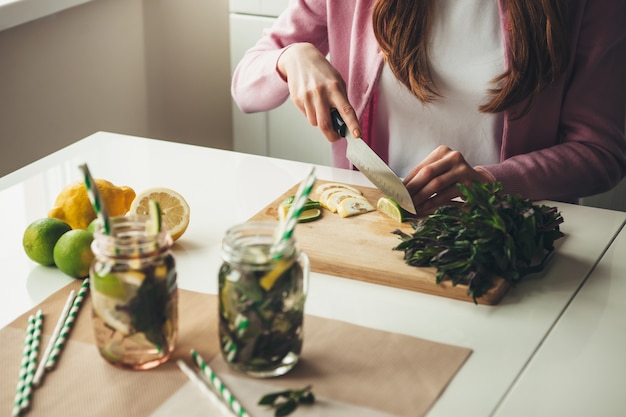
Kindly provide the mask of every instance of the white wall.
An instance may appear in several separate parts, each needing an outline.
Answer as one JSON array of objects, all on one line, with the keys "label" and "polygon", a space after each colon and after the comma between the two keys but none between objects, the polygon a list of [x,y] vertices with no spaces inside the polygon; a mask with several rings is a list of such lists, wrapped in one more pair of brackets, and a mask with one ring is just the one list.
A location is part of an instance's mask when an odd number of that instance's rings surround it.
[{"label": "white wall", "polygon": [[230,149],[232,142],[228,32],[228,0],[95,0],[83,5],[0,32],[0,177],[12,171],[94,132],[102,130]]}]

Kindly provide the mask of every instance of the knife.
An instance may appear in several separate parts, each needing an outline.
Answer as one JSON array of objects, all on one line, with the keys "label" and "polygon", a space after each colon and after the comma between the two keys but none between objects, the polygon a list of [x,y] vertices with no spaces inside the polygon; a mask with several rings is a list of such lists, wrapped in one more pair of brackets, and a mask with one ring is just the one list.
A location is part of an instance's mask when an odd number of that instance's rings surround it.
[{"label": "knife", "polygon": [[395,201],[405,210],[416,215],[416,210],[411,197],[406,187],[402,181],[386,163],[360,138],[354,138],[347,128],[347,126],[336,109],[332,109],[331,116],[334,130],[347,141],[346,157],[356,167],[378,188],[386,195]]}]

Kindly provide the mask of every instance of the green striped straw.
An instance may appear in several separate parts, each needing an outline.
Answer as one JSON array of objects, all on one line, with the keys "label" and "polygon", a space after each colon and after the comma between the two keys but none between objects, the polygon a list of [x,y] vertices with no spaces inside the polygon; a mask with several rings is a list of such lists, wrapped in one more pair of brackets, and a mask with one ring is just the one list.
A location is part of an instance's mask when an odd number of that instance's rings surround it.
[{"label": "green striped straw", "polygon": [[200,354],[192,348],[191,350],[191,354],[195,364],[199,367],[203,374],[211,384],[215,390],[237,417],[250,417],[250,416],[240,403],[232,394],[215,373],[207,364]]},{"label": "green striped straw", "polygon": [[311,167],[310,171],[306,178],[301,183],[297,191],[292,204],[286,216],[286,220],[281,224],[275,238],[274,246],[275,246],[282,241],[287,240],[292,236],[299,217],[301,213],[315,182],[315,167]]},{"label": "green striped straw", "polygon": [[94,180],[89,171],[87,164],[83,164],[79,166],[84,175],[84,181],[87,191],[90,200],[94,210],[102,225],[105,234],[109,236],[111,228],[109,216],[105,205]]},{"label": "green striped straw", "polygon": [[26,379],[20,404],[21,411],[29,408],[30,402],[34,375],[36,370],[39,347],[43,322],[43,314],[41,309],[38,309],[36,313],[28,361]]},{"label": "green striped straw", "polygon": [[75,291],[71,289],[63,309],[58,319],[50,339],[43,354],[36,371],[33,380],[33,385],[37,387],[40,383],[45,371],[45,366],[54,347],[56,341],[62,329],[64,323],[75,298]]},{"label": "green striped straw", "polygon": [[48,370],[52,369],[56,364],[71,330],[74,322],[77,316],[89,287],[89,278],[85,278],[78,292],[71,308],[65,320],[62,328],[48,359],[47,359],[45,367]]},{"label": "green striped straw", "polygon": [[26,382],[29,358],[30,358],[30,353],[35,324],[35,315],[30,315],[28,319],[28,323],[25,336],[23,351],[16,391],[12,416],[18,416],[21,412],[21,404],[23,392]]},{"label": "green striped straw", "polygon": [[177,360],[177,364],[182,372],[188,377],[190,381],[194,383],[198,388],[200,390],[207,395],[214,404],[222,409],[229,414],[232,414],[232,410],[227,407],[225,402],[219,397],[215,391],[210,388],[207,381],[203,378],[202,378],[195,372],[190,368],[187,365],[182,359]]}]

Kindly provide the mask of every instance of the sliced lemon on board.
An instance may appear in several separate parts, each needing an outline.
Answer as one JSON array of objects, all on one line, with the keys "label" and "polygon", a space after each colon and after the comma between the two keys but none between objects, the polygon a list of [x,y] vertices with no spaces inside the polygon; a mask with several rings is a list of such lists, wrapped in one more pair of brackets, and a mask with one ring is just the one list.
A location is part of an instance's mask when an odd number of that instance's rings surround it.
[{"label": "sliced lemon on board", "polygon": [[326,203],[327,208],[332,212],[337,213],[338,207],[342,200],[353,197],[365,199],[362,195],[354,193],[355,192],[345,189],[347,190],[342,190],[335,192],[328,196]]},{"label": "sliced lemon on board", "polygon": [[403,222],[414,216],[406,210],[402,209],[398,203],[389,197],[384,196],[378,199],[377,206],[377,210],[398,222]]},{"label": "sliced lemon on board", "polygon": [[344,217],[348,217],[365,213],[376,210],[376,209],[368,200],[363,197],[349,197],[342,200],[337,207],[337,213]]},{"label": "sliced lemon on board", "polygon": [[150,215],[150,200],[155,200],[158,204],[160,208],[162,222],[167,228],[173,240],[179,239],[187,229],[190,218],[190,208],[188,204],[181,194],[171,189],[164,187],[153,187],[138,193],[131,206],[129,213],[143,215]]},{"label": "sliced lemon on board", "polygon": [[320,196],[326,191],[330,189],[338,189],[349,190],[357,194],[362,195],[361,191],[351,186],[346,184],[333,182],[324,183],[316,187],[315,191],[318,196]]}]

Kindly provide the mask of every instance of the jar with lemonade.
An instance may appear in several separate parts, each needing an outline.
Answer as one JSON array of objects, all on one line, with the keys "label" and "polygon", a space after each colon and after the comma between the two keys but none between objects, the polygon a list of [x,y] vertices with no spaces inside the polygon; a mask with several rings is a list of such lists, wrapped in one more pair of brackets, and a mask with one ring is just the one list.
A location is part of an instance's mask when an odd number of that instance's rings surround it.
[{"label": "jar with lemonade", "polygon": [[130,215],[110,218],[110,229],[108,235],[100,225],[95,229],[92,250],[95,256],[90,272],[90,283],[93,325],[96,343],[102,357],[115,366],[132,369],[151,369],[168,360],[174,350],[178,331],[178,306],[177,277],[174,257],[169,250],[173,242],[165,227],[155,234],[149,232],[149,217]]},{"label": "jar with lemonade", "polygon": [[272,222],[249,222],[229,228],[222,242],[223,263],[219,272],[219,334],[223,356],[231,368],[255,377],[270,377],[284,374],[293,368],[298,361],[302,350],[304,309],[310,267],[308,257],[297,248],[293,237],[282,241],[277,245],[273,245],[276,224]]}]

